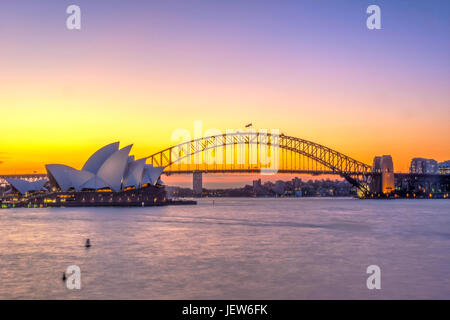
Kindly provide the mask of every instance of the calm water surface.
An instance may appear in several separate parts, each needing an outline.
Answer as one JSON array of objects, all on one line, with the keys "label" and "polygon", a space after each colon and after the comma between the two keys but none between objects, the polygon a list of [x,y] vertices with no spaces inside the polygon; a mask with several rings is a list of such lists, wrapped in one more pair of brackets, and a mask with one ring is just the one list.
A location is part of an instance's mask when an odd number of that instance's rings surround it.
[{"label": "calm water surface", "polygon": [[[269,299],[376,299],[401,298],[450,299],[450,202],[446,200],[392,200],[320,199],[216,199],[214,204],[205,198],[196,206],[175,206],[155,208],[83,208],[19,209],[0,210],[0,299]],[[64,269],[73,264],[79,265],[82,273],[82,290],[68,290],[60,278]],[[379,265],[382,273],[381,290],[367,290],[366,285],[366,267],[373,264]],[[89,249],[82,247],[86,238],[90,238],[93,246]]]}]

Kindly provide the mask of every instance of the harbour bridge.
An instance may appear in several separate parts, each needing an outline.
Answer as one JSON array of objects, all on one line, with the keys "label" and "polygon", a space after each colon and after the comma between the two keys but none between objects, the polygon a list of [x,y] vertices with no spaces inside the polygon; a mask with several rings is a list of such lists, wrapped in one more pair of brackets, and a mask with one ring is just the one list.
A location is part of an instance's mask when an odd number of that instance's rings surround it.
[{"label": "harbour bridge", "polygon": [[282,134],[254,132],[235,132],[198,138],[178,144],[153,154],[147,158],[147,163],[165,168],[163,174],[169,175],[174,174],[194,174],[194,180],[196,175],[204,173],[250,173],[273,174],[281,173],[304,174],[326,174],[339,175],[363,192],[369,192],[369,183],[373,175],[371,166],[350,157],[328,147],[306,140]]}]

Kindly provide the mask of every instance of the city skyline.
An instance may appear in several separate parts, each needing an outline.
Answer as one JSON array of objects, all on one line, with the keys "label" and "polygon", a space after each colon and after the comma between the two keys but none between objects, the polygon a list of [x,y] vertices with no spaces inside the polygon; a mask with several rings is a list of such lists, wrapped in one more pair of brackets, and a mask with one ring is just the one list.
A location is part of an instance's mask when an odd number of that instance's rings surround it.
[{"label": "city skyline", "polygon": [[57,162],[80,168],[86,155],[102,145],[118,140],[126,144],[136,142],[136,157],[148,156],[176,143],[171,140],[172,131],[182,128],[192,131],[194,120],[202,120],[204,129],[217,128],[221,130],[241,128],[250,121],[258,128],[278,129],[287,134],[323,144],[370,165],[375,155],[392,154],[395,171],[407,172],[413,157],[433,158],[441,162],[449,159],[448,103],[450,78],[448,56],[450,45],[446,39],[449,22],[444,0],[436,7],[428,6],[425,1],[405,2],[376,1],[382,11],[382,30],[368,30],[365,25],[369,1],[341,3],[326,1],[322,3],[285,1],[274,3],[261,1],[256,4],[247,1],[168,3],[130,1],[126,3],[77,1],[82,11],[82,30],[68,31],[65,25],[67,2],[4,1],[0,6],[0,34],[4,44],[0,59],[1,75],[2,133],[0,139],[0,174],[44,172],[44,163]]}]

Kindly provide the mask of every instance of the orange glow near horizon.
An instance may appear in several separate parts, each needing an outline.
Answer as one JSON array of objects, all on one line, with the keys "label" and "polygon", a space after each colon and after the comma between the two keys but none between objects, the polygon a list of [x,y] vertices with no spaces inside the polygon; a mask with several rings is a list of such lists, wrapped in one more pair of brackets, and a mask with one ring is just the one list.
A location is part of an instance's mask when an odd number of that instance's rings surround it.
[{"label": "orange glow near horizon", "polygon": [[[138,157],[147,156],[175,144],[171,139],[172,131],[183,127],[193,133],[194,120],[202,120],[204,130],[215,128],[222,130],[242,128],[247,122],[253,122],[256,128],[278,129],[285,134],[309,140],[329,147],[370,165],[374,156],[388,154],[393,155],[395,171],[408,171],[410,159],[420,156],[442,161],[450,159],[449,148],[448,110],[440,116],[436,114],[411,114],[406,113],[408,100],[366,102],[366,96],[325,98],[319,91],[302,96],[296,93],[286,96],[281,92],[269,92],[261,96],[253,92],[242,92],[237,88],[230,87],[222,88],[189,84],[189,89],[176,87],[154,94],[138,86],[145,79],[135,79],[133,83],[103,84],[104,88],[96,92],[90,91],[95,83],[81,83],[72,85],[70,90],[56,79],[40,79],[32,80],[28,87],[11,84],[0,96],[0,105],[7,106],[2,113],[2,132],[0,140],[0,174],[43,172],[46,163],[63,163],[79,169],[93,151],[111,142],[120,141],[122,146],[134,143],[132,152]],[[385,113],[388,108],[394,109],[390,114]],[[386,106],[377,111],[378,104]],[[31,74],[22,76],[31,78]],[[440,101],[443,106],[447,101]],[[21,90],[27,94],[19,94]],[[276,108],[281,104],[284,108]]]},{"label": "orange glow near horizon", "polygon": [[[191,97],[179,88],[172,89],[179,94],[175,98],[169,93],[145,96],[145,92],[117,84],[95,93],[87,92],[93,84],[80,84],[75,94],[64,93],[64,85],[51,80],[41,79],[41,83],[36,79],[35,88],[21,88],[28,94],[20,95],[16,86],[9,88],[0,97],[0,104],[9,107],[3,110],[0,158],[0,174],[44,172],[44,163],[61,163],[80,168],[93,151],[111,142],[120,141],[122,146],[134,143],[132,151],[138,158],[150,155],[175,144],[171,139],[172,132],[182,127],[193,133],[194,120],[203,120],[203,131],[214,127],[221,130],[242,128],[247,122],[253,122],[257,128],[278,129],[285,134],[309,140],[329,147],[370,165],[374,156],[388,154],[393,155],[395,171],[408,171],[410,160],[414,157],[426,157],[442,161],[450,159],[448,117],[429,114],[414,116],[393,111],[393,115],[387,115],[384,110],[376,111],[378,102],[387,105],[387,101],[367,103],[364,108],[358,108],[358,102],[348,100],[346,107],[342,107],[346,99],[338,101],[330,99],[328,105],[320,94],[308,97],[301,97],[294,94],[289,100],[278,93],[267,94],[263,97],[232,91],[228,98],[223,90],[193,86],[189,91],[199,93]],[[362,96],[354,99],[361,101],[367,100]],[[275,108],[281,101],[284,108]],[[201,96],[208,89],[208,97]],[[399,101],[394,105],[398,106],[403,102]]]}]

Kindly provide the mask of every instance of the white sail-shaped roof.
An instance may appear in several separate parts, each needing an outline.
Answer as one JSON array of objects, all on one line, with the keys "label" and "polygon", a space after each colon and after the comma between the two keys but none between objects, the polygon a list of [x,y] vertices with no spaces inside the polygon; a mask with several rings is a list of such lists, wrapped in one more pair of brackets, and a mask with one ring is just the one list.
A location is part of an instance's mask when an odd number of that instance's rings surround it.
[{"label": "white sail-shaped roof", "polygon": [[85,189],[93,189],[98,190],[96,189],[106,188],[110,186],[98,176],[94,176],[86,182],[80,186],[80,190]]},{"label": "white sail-shaped roof", "polygon": [[151,164],[149,165],[145,165],[144,168],[142,180],[142,184],[152,184],[152,183],[149,172],[149,168],[153,167],[152,166]]},{"label": "white sail-shaped roof", "polygon": [[113,154],[103,163],[98,171],[97,176],[103,180],[112,190],[117,191],[121,191],[121,185],[122,181],[125,171],[128,159],[128,155],[133,145],[128,146],[123,148]]},{"label": "white sail-shaped roof", "polygon": [[76,191],[80,191],[82,185],[91,179],[96,176],[94,174],[88,171],[82,171],[77,170],[73,171],[70,171],[66,174],[71,182],[72,186]]},{"label": "white sail-shaped roof", "polygon": [[50,178],[53,179],[62,191],[66,191],[73,187],[76,191],[80,191],[81,185],[85,183],[93,177],[96,176],[92,173],[87,171],[80,171],[68,166],[56,164],[50,165],[45,165]]},{"label": "white sail-shaped roof", "polygon": [[38,180],[33,182],[30,182],[25,180],[10,178],[5,178],[6,181],[16,190],[22,194],[24,194],[31,191],[38,191],[42,190],[46,181],[45,179]]},{"label": "white sail-shaped roof", "polygon": [[154,166],[150,164],[145,166],[143,175],[143,179],[142,183],[145,184],[149,183],[150,184],[155,185],[157,182],[164,169],[164,167],[152,167]]},{"label": "white sail-shaped roof", "polygon": [[152,181],[153,184],[156,184],[158,182],[159,178],[161,175],[164,169],[164,167],[152,167],[150,171],[150,177]]},{"label": "white sail-shaped roof", "polygon": [[39,191],[44,189],[44,185],[46,184],[47,180],[45,179],[39,179],[41,180],[37,180],[33,182],[32,183],[34,189],[31,191]]},{"label": "white sail-shaped roof", "polygon": [[24,194],[30,191],[31,191],[30,188],[30,182],[24,180],[11,178],[7,178],[6,181],[15,189],[22,194]]},{"label": "white sail-shaped roof", "polygon": [[105,161],[119,149],[119,142],[114,142],[116,143],[113,143],[103,147],[97,151],[87,160],[82,169],[82,171],[88,171],[92,173],[97,174],[99,170]]},{"label": "white sail-shaped roof", "polygon": [[57,164],[51,164],[45,166],[49,177],[52,182],[56,183],[59,188],[63,191],[66,191],[73,187],[72,182],[70,178],[71,174],[69,173],[77,170],[71,167],[65,165]]},{"label": "white sail-shaped roof", "polygon": [[109,188],[115,192],[119,192],[125,187],[133,186],[140,189],[144,183],[153,185],[160,183],[159,178],[165,167],[155,167],[145,164],[146,159],[133,160],[136,158],[129,155],[132,145],[130,145],[119,150],[119,142],[115,142],[104,147],[95,152],[86,162],[81,171],[68,166],[57,164],[46,165],[47,170],[50,181],[63,191],[67,191],[72,188],[78,191],[85,189],[92,189]]},{"label": "white sail-shaped roof", "polygon": [[145,163],[146,159],[144,158],[143,158],[130,163],[128,163],[128,168],[127,168],[125,177],[123,183],[123,187],[127,187],[134,186],[135,188],[139,188],[142,184],[142,180]]}]

